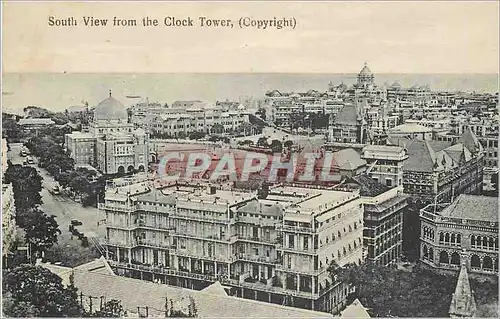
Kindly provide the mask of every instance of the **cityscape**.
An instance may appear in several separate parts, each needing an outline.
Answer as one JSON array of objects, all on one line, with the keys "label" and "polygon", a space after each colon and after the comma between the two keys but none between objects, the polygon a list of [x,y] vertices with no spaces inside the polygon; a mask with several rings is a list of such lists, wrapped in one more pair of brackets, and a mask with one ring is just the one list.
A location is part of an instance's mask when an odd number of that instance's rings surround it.
[{"label": "cityscape", "polygon": [[[126,93],[116,80],[95,103],[85,100],[63,110],[39,105],[26,105],[16,114],[4,101],[2,117],[2,317],[349,317],[498,317],[498,125],[499,93],[473,90],[436,89],[427,83],[378,82],[375,65],[363,63],[354,78],[326,81],[319,87],[287,90],[261,86],[261,95],[253,92],[235,99],[203,100],[194,99],[170,101],[152,99],[140,91]],[[2,91],[3,96],[27,93]]]}]

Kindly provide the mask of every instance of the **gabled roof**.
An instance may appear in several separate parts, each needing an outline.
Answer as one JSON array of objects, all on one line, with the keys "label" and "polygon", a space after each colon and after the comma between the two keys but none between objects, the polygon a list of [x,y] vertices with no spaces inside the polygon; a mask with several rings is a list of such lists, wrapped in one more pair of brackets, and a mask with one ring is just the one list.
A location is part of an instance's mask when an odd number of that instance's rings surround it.
[{"label": "gabled roof", "polygon": [[459,142],[464,144],[471,152],[471,153],[475,153],[477,151],[482,151],[483,149],[475,134],[469,129],[471,128],[466,128],[464,132],[459,139]]},{"label": "gabled roof", "polygon": [[449,312],[450,316],[455,317],[473,317],[476,311],[476,303],[471,289],[466,266],[463,263],[458,277],[457,284],[456,288],[451,301]]},{"label": "gabled roof", "polygon": [[498,214],[498,197],[493,197],[461,194],[452,204],[444,209],[440,214],[441,216],[462,219],[474,220],[492,222],[498,222],[499,219]]},{"label": "gabled roof", "polygon": [[333,164],[342,170],[353,170],[366,165],[366,161],[360,157],[361,155],[351,148],[346,148],[348,149],[343,149],[334,153],[333,154]]}]

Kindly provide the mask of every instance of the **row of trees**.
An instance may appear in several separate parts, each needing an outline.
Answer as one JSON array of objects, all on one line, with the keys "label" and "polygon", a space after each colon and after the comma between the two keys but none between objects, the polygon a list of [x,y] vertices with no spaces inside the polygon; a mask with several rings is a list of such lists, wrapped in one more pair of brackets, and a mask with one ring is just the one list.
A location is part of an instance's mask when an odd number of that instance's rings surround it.
[{"label": "row of trees", "polygon": [[53,215],[47,215],[39,208],[42,203],[40,192],[42,188],[42,179],[36,170],[32,167],[17,165],[13,165],[9,161],[9,165],[5,173],[5,183],[12,183],[16,210],[16,215],[15,217],[17,226],[24,230],[24,238],[30,253],[30,257],[43,255],[47,249],[53,246],[57,241],[57,237],[61,232],[57,223]]},{"label": "row of trees", "polygon": [[38,157],[39,161],[39,166],[46,169],[63,188],[69,188],[73,193],[75,197],[79,196],[81,201],[84,206],[93,205],[97,204],[98,198],[104,199],[105,177],[97,177],[97,172],[83,168],[74,169],[74,161],[59,143],[53,141],[64,134],[60,135],[52,136],[51,134],[41,137],[39,136],[33,137],[24,144],[30,150],[32,154]]}]

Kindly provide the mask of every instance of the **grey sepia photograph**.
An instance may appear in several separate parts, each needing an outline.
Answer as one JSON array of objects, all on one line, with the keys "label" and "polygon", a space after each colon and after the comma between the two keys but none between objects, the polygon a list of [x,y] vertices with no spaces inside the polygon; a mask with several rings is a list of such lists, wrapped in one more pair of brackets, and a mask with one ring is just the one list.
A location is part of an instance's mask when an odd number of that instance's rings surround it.
[{"label": "grey sepia photograph", "polygon": [[125,317],[276,318],[463,317],[498,318],[499,200],[498,182],[499,102],[499,1],[310,1],[230,1],[86,2],[2,1],[2,206],[1,317]]}]

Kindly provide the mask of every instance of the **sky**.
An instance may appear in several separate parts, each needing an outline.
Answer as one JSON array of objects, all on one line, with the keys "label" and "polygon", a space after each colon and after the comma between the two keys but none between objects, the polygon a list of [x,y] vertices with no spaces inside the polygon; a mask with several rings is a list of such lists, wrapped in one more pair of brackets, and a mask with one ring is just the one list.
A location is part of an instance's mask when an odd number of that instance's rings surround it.
[{"label": "sky", "polygon": [[[112,73],[120,72],[221,73],[259,72],[356,73],[365,61],[376,68],[379,73],[499,73],[499,1],[443,1],[385,2],[276,2],[272,3],[256,2],[205,2],[121,3],[3,2],[3,53],[3,71],[8,73],[23,72]],[[156,18],[161,22],[159,27],[84,27],[81,21],[83,16],[111,19],[115,16],[128,19]],[[162,25],[166,16],[181,18],[191,17],[195,21],[201,16],[217,19],[232,19],[235,28],[173,28]],[[253,19],[294,18],[297,24],[295,29],[240,29],[237,24],[241,16]],[[59,18],[75,17],[79,24],[75,27],[49,27],[48,16]]]}]

